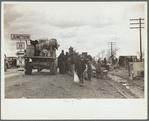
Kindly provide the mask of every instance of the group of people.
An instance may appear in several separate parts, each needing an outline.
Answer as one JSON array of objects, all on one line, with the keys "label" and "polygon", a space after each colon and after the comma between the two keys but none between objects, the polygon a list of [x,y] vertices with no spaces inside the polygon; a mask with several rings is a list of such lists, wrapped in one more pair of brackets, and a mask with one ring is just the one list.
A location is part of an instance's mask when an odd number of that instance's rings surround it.
[{"label": "group of people", "polygon": [[72,71],[73,64],[76,63],[73,61],[75,61],[72,55],[69,55],[67,51],[65,55],[64,52],[64,50],[62,50],[62,51],[58,58],[58,64],[59,72],[62,74],[66,74],[71,71]]},{"label": "group of people", "polygon": [[69,54],[71,53],[66,52],[66,54],[64,54],[64,50],[62,50],[62,51],[58,58],[58,64],[59,72],[62,74],[72,73],[73,75],[74,71],[77,73],[77,74],[79,78],[80,82],[80,86],[82,86],[84,82],[83,79],[84,81],[84,73],[87,73],[87,78],[90,82],[91,81],[91,77],[94,75],[93,72],[93,66],[95,67],[95,71],[96,71],[97,78],[99,78],[99,74],[100,76],[102,71],[101,68],[101,63],[99,59],[98,62],[95,62],[95,59],[93,59],[89,56],[85,57],[76,53]]}]

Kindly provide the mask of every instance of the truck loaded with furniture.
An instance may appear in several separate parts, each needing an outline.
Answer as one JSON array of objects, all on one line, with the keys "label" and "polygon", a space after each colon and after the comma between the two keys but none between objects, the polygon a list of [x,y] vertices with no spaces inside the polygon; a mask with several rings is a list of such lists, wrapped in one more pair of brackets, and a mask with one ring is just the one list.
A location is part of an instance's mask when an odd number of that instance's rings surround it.
[{"label": "truck loaded with furniture", "polygon": [[56,72],[57,68],[57,64],[56,53],[56,49],[58,49],[59,45],[60,44],[58,44],[56,39],[52,38],[53,39],[43,39],[32,41],[34,40],[30,40],[30,41],[29,45],[27,41],[26,40],[26,45],[25,54],[24,59],[25,57],[25,70],[26,68],[25,74],[30,74],[28,75],[32,74],[32,69],[37,69],[39,73],[42,69],[49,69],[51,75],[55,75],[57,71]]}]

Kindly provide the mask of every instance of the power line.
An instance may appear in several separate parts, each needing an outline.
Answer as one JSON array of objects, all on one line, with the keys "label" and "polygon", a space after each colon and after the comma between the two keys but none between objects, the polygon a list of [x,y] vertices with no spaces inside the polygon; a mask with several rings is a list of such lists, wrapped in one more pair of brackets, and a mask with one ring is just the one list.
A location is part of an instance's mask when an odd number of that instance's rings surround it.
[{"label": "power line", "polygon": [[142,25],[140,24],[145,24],[140,22],[142,21],[140,20],[145,20],[143,18],[139,18],[139,19],[130,19],[130,21],[138,21],[139,20],[139,23],[130,23],[130,25],[137,24],[141,25],[138,27],[130,27],[130,29],[140,29],[140,61],[142,61],[142,47],[141,34],[141,28],[145,28],[140,26]]},{"label": "power line", "polygon": [[145,28],[143,27],[130,27],[130,29],[142,28]]},{"label": "power line", "polygon": [[[130,25],[137,24],[141,24],[139,23],[130,23]],[[140,23],[143,24],[145,23]]]},{"label": "power line", "polygon": [[140,18],[138,19],[130,19],[130,21],[139,20],[145,20]]}]

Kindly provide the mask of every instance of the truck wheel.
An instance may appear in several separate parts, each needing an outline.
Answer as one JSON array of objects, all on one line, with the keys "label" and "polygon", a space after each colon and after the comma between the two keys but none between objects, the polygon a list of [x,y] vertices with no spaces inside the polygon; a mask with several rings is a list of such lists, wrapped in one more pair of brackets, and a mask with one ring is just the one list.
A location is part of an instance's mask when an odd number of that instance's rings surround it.
[{"label": "truck wheel", "polygon": [[54,62],[51,62],[50,67],[50,75],[53,75],[53,68]]},{"label": "truck wheel", "polygon": [[27,74],[31,75],[32,71],[32,67],[31,66],[30,67],[28,63],[26,66],[26,69],[25,74]]},{"label": "truck wheel", "polygon": [[41,72],[42,70],[43,69],[38,69],[38,72]]},{"label": "truck wheel", "polygon": [[57,74],[56,73],[56,65],[54,61],[52,62],[51,63],[50,70],[50,74],[53,75]]},{"label": "truck wheel", "polygon": [[56,62],[54,60],[53,65],[53,75],[56,75],[57,71]]}]

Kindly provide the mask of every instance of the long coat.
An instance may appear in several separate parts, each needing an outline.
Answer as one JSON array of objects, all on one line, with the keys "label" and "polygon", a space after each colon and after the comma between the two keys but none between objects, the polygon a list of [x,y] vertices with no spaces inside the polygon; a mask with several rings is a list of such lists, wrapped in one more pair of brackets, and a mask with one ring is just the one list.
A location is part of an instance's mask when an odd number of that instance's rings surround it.
[{"label": "long coat", "polygon": [[98,61],[96,64],[96,72],[99,73],[101,72],[101,65]]},{"label": "long coat", "polygon": [[65,57],[65,70],[67,74],[68,71],[68,54],[66,54]]},{"label": "long coat", "polygon": [[64,53],[61,53],[59,57],[58,58],[58,65],[60,72],[60,73],[65,74],[65,57]]},{"label": "long coat", "polygon": [[91,62],[89,60],[87,63],[88,70],[87,71],[89,81],[90,80],[91,80],[92,71]]},{"label": "long coat", "polygon": [[83,74],[83,73],[86,68],[84,61],[80,59],[77,59],[76,63],[75,64],[75,69],[77,72],[79,79],[80,79]]}]

